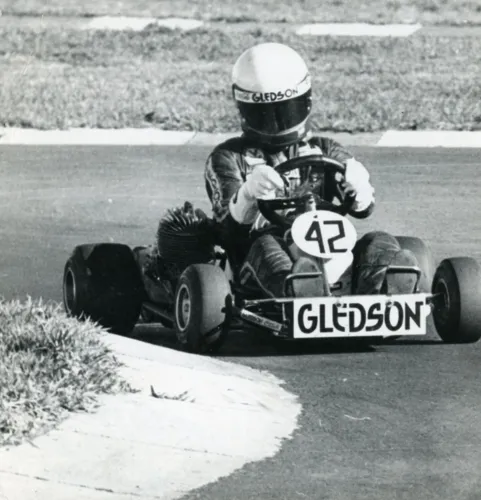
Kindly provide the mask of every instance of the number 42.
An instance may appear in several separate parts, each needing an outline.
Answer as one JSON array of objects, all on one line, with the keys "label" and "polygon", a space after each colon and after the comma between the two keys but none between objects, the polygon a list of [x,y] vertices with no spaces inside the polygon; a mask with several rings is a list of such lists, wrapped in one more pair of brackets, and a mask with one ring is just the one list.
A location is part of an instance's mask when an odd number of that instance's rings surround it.
[{"label": "number 42", "polygon": [[[343,239],[346,235],[343,222],[339,220],[328,220],[320,222],[316,220],[312,222],[305,236],[305,240],[311,242],[317,242],[319,246],[319,250],[321,254],[334,253],[344,253],[349,249],[345,248],[335,248],[335,244],[338,240]],[[326,238],[322,226],[337,226],[337,233],[333,236]],[[328,248],[326,252],[326,243]]]}]

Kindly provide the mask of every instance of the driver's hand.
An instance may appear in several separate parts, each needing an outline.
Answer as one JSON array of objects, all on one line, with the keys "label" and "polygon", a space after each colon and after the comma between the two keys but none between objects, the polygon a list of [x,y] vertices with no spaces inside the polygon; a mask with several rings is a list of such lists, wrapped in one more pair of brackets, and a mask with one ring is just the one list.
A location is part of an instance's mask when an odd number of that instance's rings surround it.
[{"label": "driver's hand", "polygon": [[284,188],[284,183],[282,177],[271,167],[264,164],[256,166],[236,193],[229,202],[229,211],[235,221],[242,224],[246,224],[253,223],[257,213],[257,199],[273,199],[276,195],[276,191]]},{"label": "driver's hand", "polygon": [[340,184],[345,196],[354,199],[353,210],[357,212],[362,211],[368,208],[370,204],[374,202],[374,188],[371,186],[369,173],[363,164],[353,158],[346,160],[346,168],[345,179]]},{"label": "driver's hand", "polygon": [[266,199],[274,197],[276,191],[284,188],[284,181],[278,172],[273,168],[267,165],[257,165],[252,172],[247,178],[245,185],[246,195],[252,199]]},{"label": "driver's hand", "polygon": [[345,197],[355,199],[357,195],[357,191],[355,187],[350,183],[344,180],[340,183],[340,187]]}]

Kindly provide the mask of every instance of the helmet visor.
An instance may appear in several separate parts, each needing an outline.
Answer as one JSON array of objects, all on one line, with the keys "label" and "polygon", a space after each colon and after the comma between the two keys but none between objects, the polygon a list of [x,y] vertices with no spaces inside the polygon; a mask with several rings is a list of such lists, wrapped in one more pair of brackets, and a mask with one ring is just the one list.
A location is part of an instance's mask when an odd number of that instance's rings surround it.
[{"label": "helmet visor", "polygon": [[311,89],[303,94],[294,98],[277,102],[258,102],[254,103],[250,102],[236,101],[241,115],[249,128],[264,134],[273,135],[279,134],[294,128],[304,122],[308,117],[311,110]]}]

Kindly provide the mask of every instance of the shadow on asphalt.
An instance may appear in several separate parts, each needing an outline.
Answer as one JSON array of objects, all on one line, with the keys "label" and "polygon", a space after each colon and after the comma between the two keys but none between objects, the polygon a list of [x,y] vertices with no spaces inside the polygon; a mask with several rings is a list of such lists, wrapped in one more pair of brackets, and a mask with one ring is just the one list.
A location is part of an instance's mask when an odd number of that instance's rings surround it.
[{"label": "shadow on asphalt", "polygon": [[415,339],[413,340],[408,339],[404,340],[398,340],[392,343],[399,345],[408,346],[413,346],[434,345],[447,345],[446,343],[439,339],[427,339],[421,340]]},{"label": "shadow on asphalt", "polygon": [[[416,346],[444,344],[441,340],[431,339],[417,339],[377,340],[371,341],[367,339],[342,339],[289,341],[277,339],[268,333],[253,329],[243,331],[236,331],[230,332],[224,344],[218,353],[213,356],[222,357],[249,357],[307,355],[325,355],[355,353],[376,353],[380,347],[389,345]],[[136,327],[132,335],[136,340],[176,350],[182,350],[176,341],[175,333],[159,324],[141,324]]]}]

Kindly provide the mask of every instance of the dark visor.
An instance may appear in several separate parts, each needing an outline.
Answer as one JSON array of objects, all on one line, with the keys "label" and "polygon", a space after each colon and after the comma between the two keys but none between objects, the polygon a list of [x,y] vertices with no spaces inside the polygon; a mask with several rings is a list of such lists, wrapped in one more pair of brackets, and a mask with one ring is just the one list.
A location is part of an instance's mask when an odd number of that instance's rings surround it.
[{"label": "dark visor", "polygon": [[293,128],[306,120],[309,115],[311,107],[311,89],[309,91],[295,98],[283,101],[270,103],[249,103],[238,101],[238,107],[249,128],[265,134],[277,134]]}]

